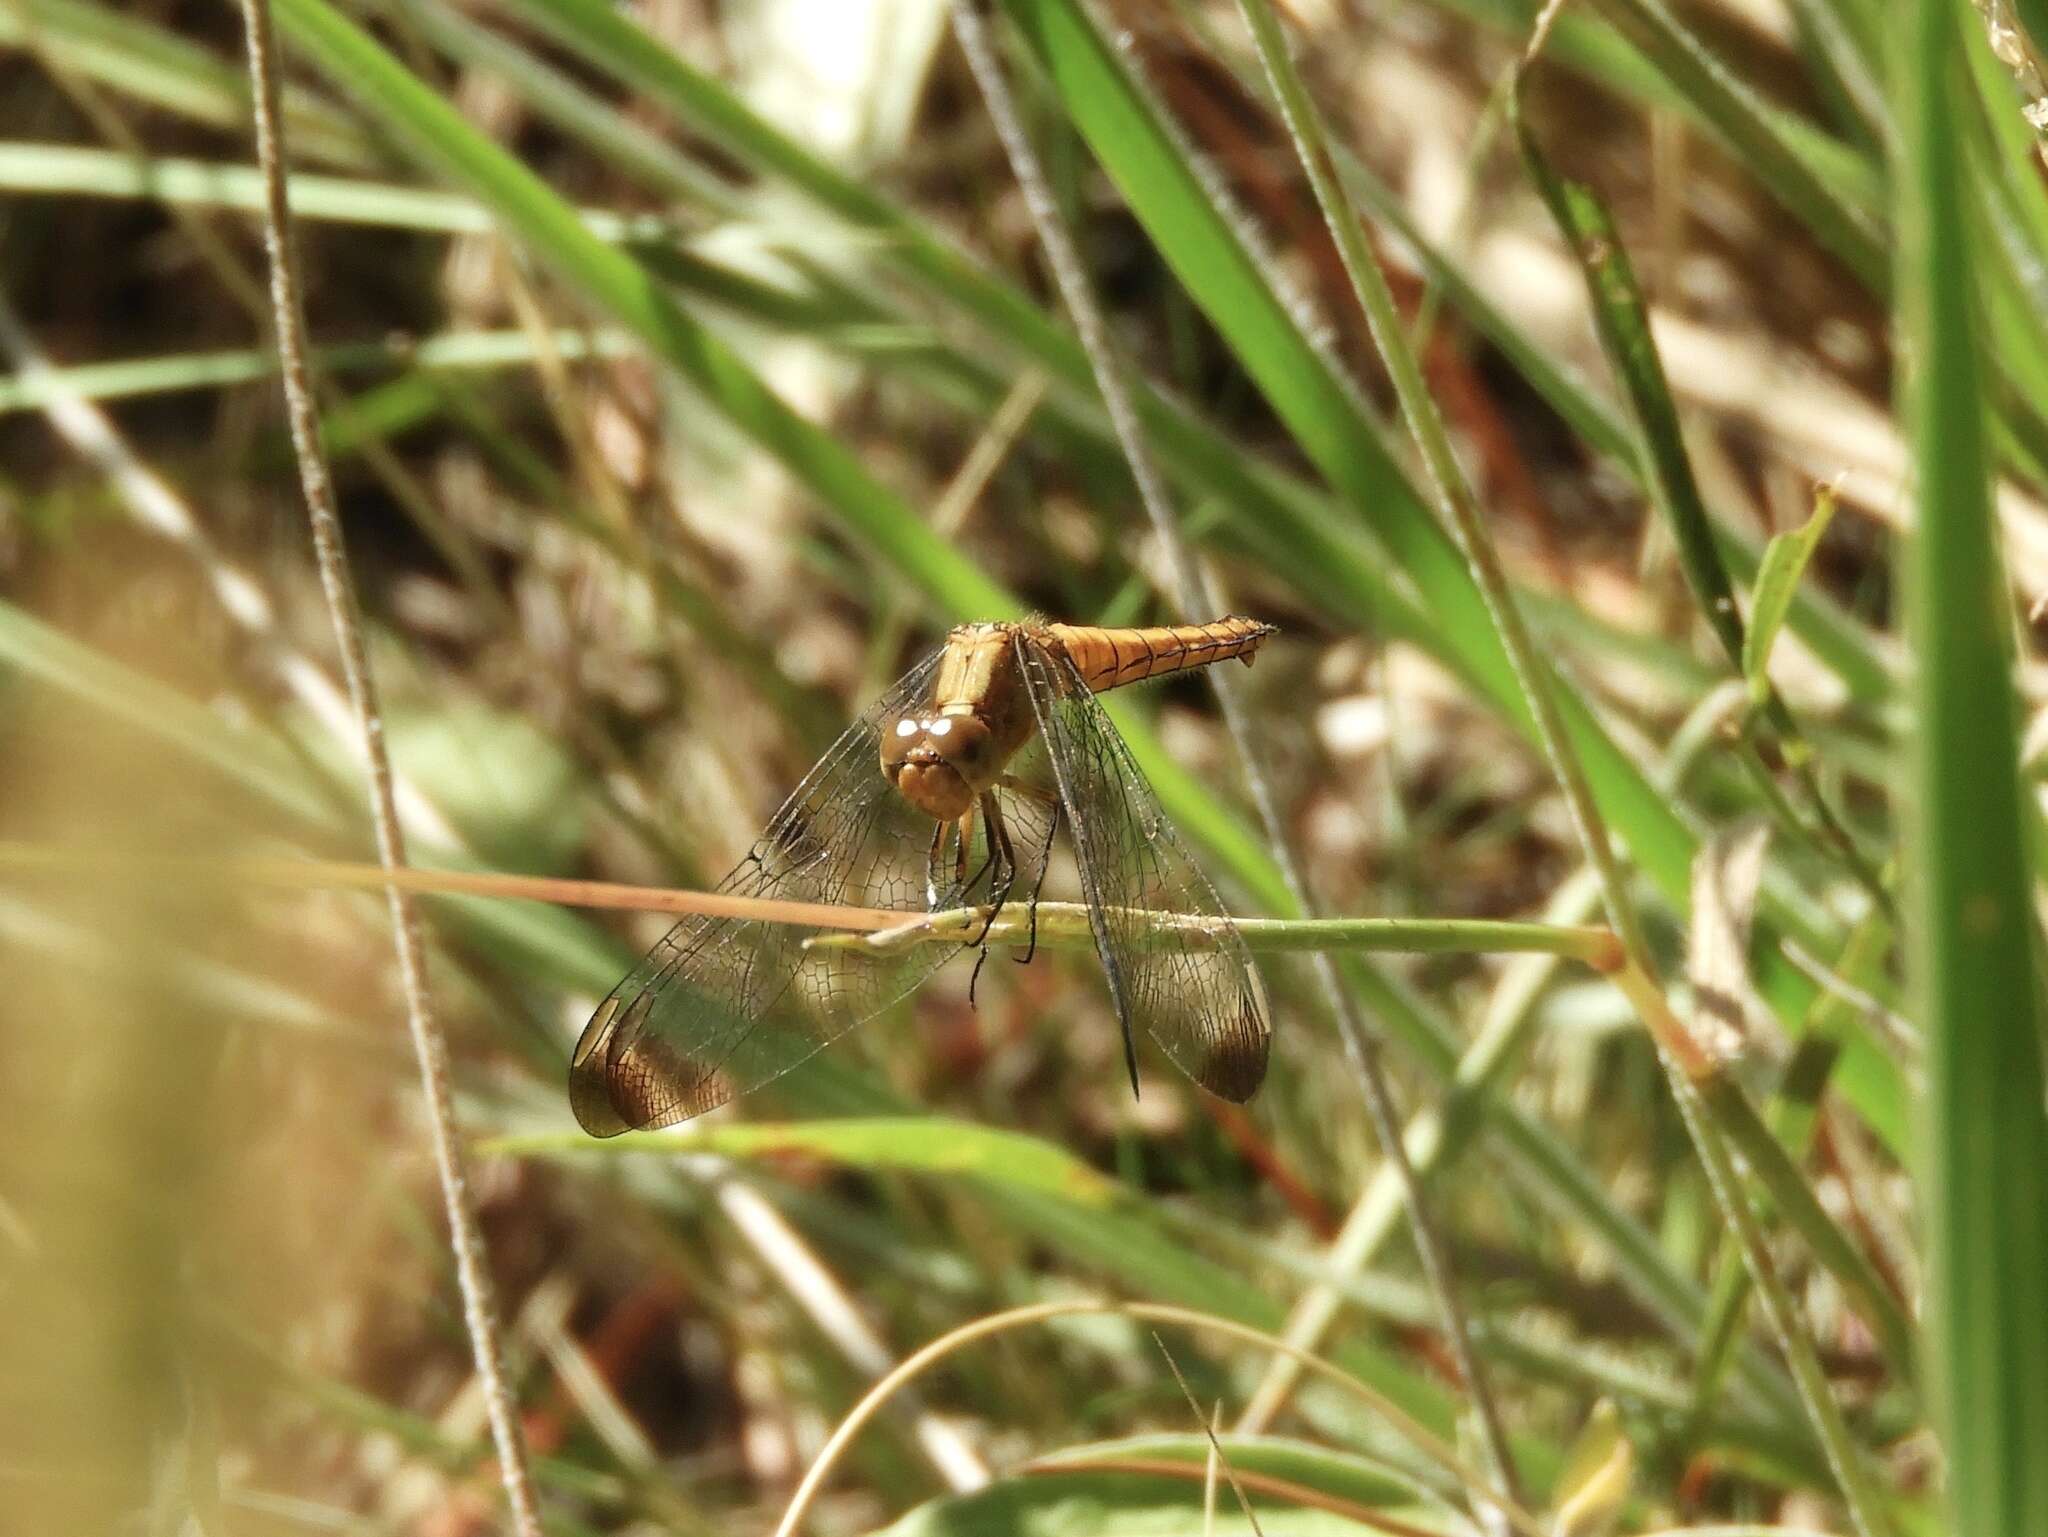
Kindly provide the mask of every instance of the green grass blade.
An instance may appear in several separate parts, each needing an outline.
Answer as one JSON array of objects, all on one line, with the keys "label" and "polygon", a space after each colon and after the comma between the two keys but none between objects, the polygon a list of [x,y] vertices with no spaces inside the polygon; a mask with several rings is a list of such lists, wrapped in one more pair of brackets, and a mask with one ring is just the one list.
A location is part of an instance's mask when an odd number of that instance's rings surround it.
[{"label": "green grass blade", "polygon": [[528,1154],[606,1155],[640,1152],[671,1157],[682,1151],[702,1151],[744,1160],[801,1154],[864,1169],[906,1171],[955,1177],[968,1176],[1032,1189],[1102,1211],[1124,1199],[1122,1187],[1064,1149],[1022,1133],[936,1116],[876,1116],[847,1119],[699,1126],[656,1133],[629,1132],[600,1144],[576,1132],[493,1138],[486,1151],[516,1156]]},{"label": "green grass blade", "polygon": [[1742,664],[1754,698],[1765,688],[1770,655],[1800,581],[1833,516],[1837,500],[1832,488],[1821,487],[1813,512],[1799,528],[1774,536],[1768,543],[1755,580],[1750,621],[1742,649]]},{"label": "green grass blade", "polygon": [[2044,1111],[2038,932],[2026,868],[2008,610],[1993,524],[1977,273],[1982,263],[1965,200],[1973,171],[1957,121],[1964,63],[1959,27],[1976,21],[1946,0],[1918,0],[1901,26],[1894,63],[1903,157],[1897,186],[1903,335],[1914,363],[1908,401],[1921,509],[1907,544],[1905,602],[1914,662],[1915,728],[1903,767],[1911,790],[1912,973],[1928,1049],[1920,1212],[1927,1262],[1926,1353],[1947,1454],[1947,1501],[1958,1537],[2048,1531],[2048,1275],[2048,1111]]},{"label": "green grass blade", "polygon": [[[1376,1529],[1409,1533],[1458,1533],[1469,1523],[1378,1462],[1301,1443],[1223,1437],[1223,1453],[1253,1503],[1249,1521],[1224,1483],[1210,1519],[1205,1519],[1205,1485],[1210,1447],[1206,1437],[1195,1435],[1147,1436],[1073,1447],[1033,1461],[1028,1473],[1008,1475],[982,1489],[928,1501],[874,1532],[871,1537],[973,1537],[1000,1532],[1016,1537],[1109,1537],[1138,1533],[1203,1533],[1205,1537],[1340,1537]],[[1168,1369],[1153,1357],[1162,1377]]]},{"label": "green grass blade", "polygon": [[[246,74],[209,48],[160,27],[125,7],[83,3],[79,0],[12,0],[0,5],[0,47],[23,49],[144,105],[216,128],[246,133],[251,106]],[[366,140],[343,111],[295,86],[286,86],[283,102],[287,129],[300,156],[352,168],[370,165],[373,158]]]},{"label": "green grass blade", "polygon": [[1818,1262],[1842,1284],[1857,1311],[1871,1328],[1886,1359],[1904,1383],[1913,1384],[1918,1376],[1912,1321],[1870,1261],[1821,1205],[1812,1187],[1781,1142],[1748,1101],[1733,1085],[1722,1080],[1707,1090],[1707,1098],[1730,1143],[1776,1206],[1778,1215],[1805,1240]]},{"label": "green grass blade", "polygon": [[340,14],[319,0],[285,0],[278,12],[290,36],[336,81],[407,142],[420,159],[476,195],[501,223],[584,297],[640,337],[655,355],[690,381],[735,425],[776,454],[796,477],[890,562],[957,613],[991,618],[1016,613],[1019,606],[963,555],[933,535],[908,507],[877,484],[842,443],[789,408],[726,345],[680,308],[642,266],[595,236],[577,215],[518,161],[479,134],[450,106]]},{"label": "green grass blade", "polygon": [[[1696,103],[1715,133],[1745,167],[1873,292],[1884,293],[1889,283],[1885,244],[1874,213],[1882,198],[1882,183],[1870,173],[1868,161],[1832,141],[1796,141],[1777,118],[1658,0],[1603,0],[1601,11],[1669,77],[1684,96]],[[1829,163],[1816,163],[1815,142],[1833,145]]]},{"label": "green grass blade", "polygon": [[[227,350],[76,365],[27,376],[0,376],[0,415],[42,409],[58,399],[114,400],[247,383],[271,377],[278,370],[274,353],[256,349]],[[532,366],[543,352],[566,360],[622,355],[634,344],[621,333],[563,329],[541,338],[522,331],[447,332],[406,345],[350,344],[316,350],[313,361],[325,372],[338,374],[399,368],[489,371]]]},{"label": "green grass blade", "polygon": [[[1721,543],[1699,490],[1675,406],[1650,329],[1647,304],[1613,218],[1593,189],[1558,175],[1524,117],[1521,74],[1508,103],[1525,164],[1581,268],[1601,345],[1626,390],[1638,427],[1654,502],[1669,526],[1686,580],[1731,669],[1744,673],[1759,715],[1776,732],[1811,815],[1811,824],[1785,800],[1747,733],[1739,749],[1768,808],[1793,837],[1826,849],[1856,877],[1874,906],[1890,911],[1891,897],[1879,875],[1828,804],[1812,769],[1812,749],[1767,675],[1746,665],[1751,646],[1721,554]],[[1796,570],[1772,620],[1773,630],[1782,621],[1798,582]]]},{"label": "green grass blade", "polygon": [[[742,202],[735,190],[667,140],[583,88],[533,54],[443,3],[408,3],[401,8],[405,22],[465,67],[483,70],[502,79],[538,113],[580,141],[608,165],[652,192],[689,202],[708,213],[731,214]],[[387,0],[380,0],[383,10],[401,9]]]},{"label": "green grass blade", "polygon": [[[86,146],[10,141],[0,143],[0,187],[10,191],[125,198],[154,197],[168,202],[259,211],[262,205],[261,176],[254,167],[174,157],[144,158]],[[295,214],[303,217],[454,233],[482,232],[492,228],[488,213],[473,200],[430,190],[299,172],[290,181]],[[605,215],[596,221],[598,228],[624,233],[627,227]]]},{"label": "green grass blade", "polygon": [[[1850,206],[1872,210],[1882,202],[1882,176],[1874,158],[1799,117],[1742,93],[1732,108],[1722,98],[1727,76],[1691,35],[1665,36],[1672,23],[1667,13],[1662,27],[1612,24],[1590,10],[1566,6],[1558,16],[1545,54],[1586,78],[1604,84],[1642,108],[1670,111],[1720,144],[1740,166],[1765,184],[1797,182],[1806,176],[1854,189]],[[1515,47],[1526,44],[1540,7],[1535,0],[1435,0],[1441,7],[1467,16],[1504,34]],[[1817,219],[1803,205],[1788,205],[1788,212],[1813,228]]]},{"label": "green grass blade", "polygon": [[1743,654],[1743,631],[1733,591],[1686,451],[1678,415],[1649,326],[1647,305],[1611,214],[1591,188],[1558,175],[1524,115],[1520,88],[1511,93],[1509,111],[1521,146],[1523,161],[1581,269],[1601,346],[1630,403],[1647,460],[1647,481],[1670,529],[1681,566],[1703,616],[1732,663]]},{"label": "green grass blade", "polygon": [[[1297,439],[1344,498],[1367,514],[1431,610],[1434,649],[1525,733],[1533,729],[1526,706],[1462,561],[1379,448],[1377,430],[1266,283],[1266,269],[1254,260],[1156,108],[1073,0],[1006,0],[1080,130],[1204,311],[1264,385]],[[1694,836],[1640,766],[1619,750],[1575,691],[1558,697],[1568,734],[1606,815],[1628,842],[1630,853],[1676,908],[1684,908]],[[1893,1063],[1860,1035],[1850,1044],[1841,1075],[1844,1089],[1889,1146],[1905,1141],[1904,1092]],[[1781,1018],[1796,1025],[1813,999],[1814,987],[1767,942],[1759,955],[1757,985]],[[1813,948],[1812,911],[1773,901],[1767,916]]]}]

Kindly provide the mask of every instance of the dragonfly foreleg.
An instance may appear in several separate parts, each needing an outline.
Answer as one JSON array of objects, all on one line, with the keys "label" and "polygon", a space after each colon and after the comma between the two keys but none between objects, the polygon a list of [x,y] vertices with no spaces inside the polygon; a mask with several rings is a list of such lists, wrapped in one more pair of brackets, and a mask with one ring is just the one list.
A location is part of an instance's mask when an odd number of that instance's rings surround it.
[{"label": "dragonfly foreleg", "polygon": [[1014,847],[999,803],[992,792],[984,792],[980,798],[980,807],[989,848],[989,861],[993,864],[988,917],[977,943],[985,943],[994,923],[1006,904],[1017,873]]},{"label": "dragonfly foreleg", "polygon": [[1048,813],[1047,826],[1036,877],[1028,903],[1028,936],[1027,949],[1023,955],[1012,958],[1020,964],[1029,964],[1035,955],[1037,908],[1050,863],[1053,842],[1056,835],[1063,809],[1057,794],[1005,774],[997,782],[1007,790],[1046,806]]},{"label": "dragonfly foreleg", "polygon": [[981,949],[970,982],[970,1006],[973,1002],[975,984],[987,956],[987,938],[1007,902],[1016,877],[1015,851],[1000,805],[993,792],[983,792],[979,802],[989,853],[984,869],[993,864],[988,915],[981,932],[975,942]]},{"label": "dragonfly foreleg", "polygon": [[1062,808],[1055,797],[1051,804],[1044,844],[1040,852],[1038,870],[1027,905],[1028,923],[1028,940],[1026,952],[1020,957],[1013,957],[1021,964],[1029,964],[1035,955],[1038,905],[1050,863],[1052,846],[1058,827]]},{"label": "dragonfly foreleg", "polygon": [[988,839],[984,859],[971,875],[967,873],[967,852],[972,840],[976,812],[971,810],[958,819],[959,847],[957,873],[959,878],[961,902],[965,902],[973,887],[990,868],[998,857],[993,838]]},{"label": "dragonfly foreleg", "polygon": [[927,911],[937,911],[940,906],[939,872],[942,866],[945,835],[952,823],[941,821],[936,825],[932,842],[928,850],[926,876]]}]

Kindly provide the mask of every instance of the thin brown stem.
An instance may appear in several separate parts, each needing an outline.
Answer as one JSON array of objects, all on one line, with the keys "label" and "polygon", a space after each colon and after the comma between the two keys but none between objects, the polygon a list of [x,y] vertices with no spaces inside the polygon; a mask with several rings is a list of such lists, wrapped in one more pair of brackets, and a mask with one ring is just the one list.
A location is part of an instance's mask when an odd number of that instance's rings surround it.
[{"label": "thin brown stem", "polygon": [[[406,852],[381,711],[363,636],[360,608],[349,571],[329,470],[320,446],[318,409],[307,356],[303,303],[288,197],[278,52],[267,0],[243,0],[257,152],[264,183],[264,238],[288,419],[313,536],[317,565],[364,751],[379,861],[390,872],[406,866]],[[469,1333],[514,1526],[521,1537],[541,1537],[536,1498],[504,1366],[494,1297],[454,1119],[446,1044],[432,1015],[426,979],[424,942],[412,898],[394,882],[387,890],[407,1019],[424,1087],[428,1119]]]},{"label": "thin brown stem", "polygon": [[[1054,900],[1035,903],[1035,917],[1008,916],[987,904],[929,912],[775,900],[729,893],[491,872],[404,867],[293,857],[200,858],[109,854],[54,845],[0,841],[0,873],[16,877],[225,882],[304,889],[384,890],[542,902],[565,906],[741,920],[830,931],[806,942],[814,946],[888,951],[944,943],[1095,947],[1087,906]],[[1576,961],[1603,975],[1622,965],[1619,940],[1599,926],[1466,919],[1220,919],[1140,908],[1111,908],[1116,917],[1174,942],[1201,948],[1233,934],[1254,952],[1342,949],[1411,954],[1542,953]]]}]

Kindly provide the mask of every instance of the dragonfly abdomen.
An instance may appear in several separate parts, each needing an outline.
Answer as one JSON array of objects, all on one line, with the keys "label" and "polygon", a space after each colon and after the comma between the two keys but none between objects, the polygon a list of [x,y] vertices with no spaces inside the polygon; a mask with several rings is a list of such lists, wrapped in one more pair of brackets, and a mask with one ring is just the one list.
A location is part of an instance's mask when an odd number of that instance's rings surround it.
[{"label": "dragonfly abdomen", "polygon": [[1048,624],[1043,631],[1063,648],[1091,691],[1095,692],[1239,657],[1249,665],[1255,652],[1275,627],[1250,618],[1233,616],[1209,624],[1159,627],[1107,627]]}]

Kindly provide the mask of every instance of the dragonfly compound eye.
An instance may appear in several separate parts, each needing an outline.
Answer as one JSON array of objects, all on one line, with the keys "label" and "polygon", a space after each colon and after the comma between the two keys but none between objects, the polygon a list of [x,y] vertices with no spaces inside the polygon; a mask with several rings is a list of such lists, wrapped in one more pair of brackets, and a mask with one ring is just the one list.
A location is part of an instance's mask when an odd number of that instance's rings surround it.
[{"label": "dragonfly compound eye", "polygon": [[986,723],[971,715],[941,716],[927,724],[926,735],[941,760],[953,768],[978,789],[984,774],[992,745],[991,732]]},{"label": "dragonfly compound eye", "polygon": [[987,732],[978,722],[958,717],[941,716],[930,719],[902,718],[882,734],[881,761],[885,776],[908,801],[937,820],[952,820],[972,809],[981,786],[976,770]]}]

